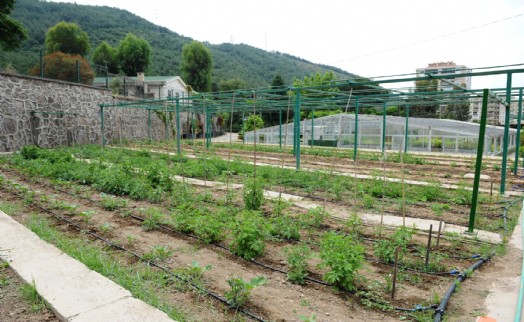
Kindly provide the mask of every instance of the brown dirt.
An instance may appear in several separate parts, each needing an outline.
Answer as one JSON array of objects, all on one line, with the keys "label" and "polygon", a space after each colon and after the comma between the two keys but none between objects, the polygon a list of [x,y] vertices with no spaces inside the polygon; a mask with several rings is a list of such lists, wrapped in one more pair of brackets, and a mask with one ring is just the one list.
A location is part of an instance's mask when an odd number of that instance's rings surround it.
[{"label": "brown dirt", "polygon": [[[4,322],[27,321],[31,322],[36,321],[56,322],[60,321],[53,313],[52,311],[46,308],[35,312],[32,311],[30,303],[23,298],[20,290],[24,283],[8,266],[4,268],[5,262],[0,260],[0,320]],[[0,249],[0,254],[3,252]]]},{"label": "brown dirt", "polygon": [[[60,192],[57,188],[52,188],[43,180],[33,181],[13,172],[2,174],[55,199],[80,206],[75,213],[92,210],[96,212],[88,222],[82,220],[77,216],[69,216],[80,224],[97,231],[106,237],[124,244],[141,254],[145,254],[158,245],[167,246],[174,251],[173,255],[161,264],[173,270],[187,267],[194,261],[199,262],[201,266],[212,265],[213,269],[205,274],[206,286],[220,295],[229,289],[226,279],[232,276],[238,276],[247,279],[257,276],[265,276],[268,280],[267,284],[253,291],[253,301],[249,309],[271,320],[281,321],[288,320],[297,320],[300,315],[304,316],[317,315],[317,321],[386,321],[398,319],[399,315],[391,312],[385,313],[375,310],[371,310],[360,304],[354,296],[332,290],[328,287],[312,284],[302,286],[289,283],[285,275],[266,270],[238,258],[212,245],[205,245],[186,236],[154,230],[145,232],[138,222],[113,211],[105,211],[98,205],[85,199]],[[479,303],[483,303],[488,282],[503,270],[497,257],[470,279],[463,283],[462,291],[452,297],[448,314],[452,321],[468,321],[478,309]],[[452,282],[454,278],[432,276],[421,274],[418,282],[407,281],[399,282],[394,306],[408,307],[425,302],[430,302],[434,292],[442,296]],[[232,317],[223,313],[225,308],[210,300],[205,301],[189,293],[173,291],[171,299],[185,308],[195,320],[226,320]],[[266,253],[259,261],[284,269],[286,265],[282,250],[284,245],[276,242],[268,242]],[[386,265],[369,262],[361,272],[370,281],[378,281],[384,285],[385,277],[391,274],[392,268]],[[447,222],[464,223],[468,207],[459,207],[443,214],[442,218]],[[434,218],[433,212],[421,203],[408,205],[408,215],[424,218]],[[166,205],[153,205],[147,202],[138,202],[130,201],[126,209],[140,216],[140,208],[158,207],[167,213]],[[352,201],[345,204],[314,200],[329,209],[335,208],[343,212],[349,212]],[[471,261],[447,259],[444,264],[449,267],[456,267],[462,270],[471,265]],[[82,194],[97,201],[100,195],[88,188],[83,188]],[[311,261],[311,273],[318,279],[323,272],[312,265],[319,262],[317,257]],[[399,214],[398,206],[386,205],[385,213]],[[330,220],[325,228],[341,228],[340,222]],[[448,253],[469,251],[469,246],[459,246],[455,251],[449,249]],[[0,191],[0,199],[13,199],[6,191]],[[212,190],[213,197],[223,198],[225,192]],[[374,237],[372,227],[367,227],[364,236]],[[296,215],[305,210],[294,207],[289,210]],[[372,243],[367,243],[368,256],[372,256]],[[111,228],[105,232],[100,228],[104,224],[109,224]],[[374,206],[371,212],[377,212],[381,208],[379,204]],[[363,167],[371,168],[372,164],[360,163]],[[519,265],[517,260],[509,261],[510,265]],[[72,191],[79,188],[72,187],[65,190]],[[444,245],[449,247],[449,242],[442,241]],[[418,180],[410,174],[409,179]],[[201,192],[205,189],[199,188],[195,190]],[[413,258],[418,256],[413,250]],[[382,287],[377,283],[376,288]]]}]

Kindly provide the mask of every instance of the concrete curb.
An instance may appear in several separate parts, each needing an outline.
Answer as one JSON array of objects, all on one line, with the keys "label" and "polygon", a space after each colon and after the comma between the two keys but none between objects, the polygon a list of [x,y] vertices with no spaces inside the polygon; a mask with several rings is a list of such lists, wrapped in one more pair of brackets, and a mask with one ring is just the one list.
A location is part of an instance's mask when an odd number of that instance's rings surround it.
[{"label": "concrete curb", "polygon": [[7,260],[17,275],[27,283],[34,283],[38,293],[42,296],[59,319],[63,321],[172,321],[165,313],[143,302],[133,298],[130,292],[98,273],[89,269],[83,264],[64,253],[54,246],[42,240],[38,236],[0,210],[0,249],[4,250],[2,254],[3,259]]}]

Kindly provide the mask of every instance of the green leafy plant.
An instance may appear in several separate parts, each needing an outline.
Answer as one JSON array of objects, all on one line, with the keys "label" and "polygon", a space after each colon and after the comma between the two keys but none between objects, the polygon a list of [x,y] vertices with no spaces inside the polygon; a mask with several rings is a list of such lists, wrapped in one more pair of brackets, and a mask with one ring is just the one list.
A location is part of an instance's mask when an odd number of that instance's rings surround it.
[{"label": "green leafy plant", "polygon": [[345,236],[332,232],[327,232],[324,236],[321,242],[320,249],[320,257],[322,261],[319,265],[320,268],[330,268],[330,270],[324,274],[323,278],[326,282],[334,284],[343,289],[352,291],[356,289],[356,280],[358,275],[358,271],[362,266],[364,262],[364,247],[350,236]]},{"label": "green leafy plant", "polygon": [[316,314],[311,314],[310,316],[306,316],[302,315],[299,316],[299,320],[305,322],[314,322],[318,321],[315,319],[317,318]]},{"label": "green leafy plant", "polygon": [[100,226],[100,230],[104,233],[109,233],[107,232],[111,231],[112,227],[109,223],[105,223]]},{"label": "green leafy plant", "polygon": [[304,284],[304,280],[308,273],[307,273],[309,266],[308,261],[311,257],[311,249],[305,245],[299,246],[291,246],[284,249],[285,253],[287,256],[287,261],[289,269],[287,276],[288,280],[294,283],[300,284]]},{"label": "green leafy plant", "polygon": [[198,288],[197,292],[204,294],[204,281],[203,276],[205,272],[212,269],[212,265],[207,265],[202,267],[197,261],[192,261],[190,267],[175,270],[175,273],[183,279],[186,283],[178,283],[178,288],[183,291],[190,289],[190,284],[194,285]]},{"label": "green leafy plant", "polygon": [[328,216],[329,218],[329,213],[326,211],[324,207],[314,207],[316,208],[308,209],[307,213],[299,215],[299,220],[303,225],[308,226],[317,227],[321,227],[324,221]]},{"label": "green leafy plant", "polygon": [[20,151],[21,156],[25,159],[32,160],[39,158],[40,154],[41,153],[39,153],[41,149],[39,147],[30,145],[26,145],[25,147],[24,145]]},{"label": "green leafy plant", "polygon": [[284,239],[291,240],[300,240],[300,224],[292,217],[288,215],[283,215],[281,216],[275,217],[271,219],[272,224],[271,231],[271,235],[279,237]]},{"label": "green leafy plant", "polygon": [[165,246],[155,245],[151,251],[147,253],[142,256],[144,260],[151,261],[161,261],[165,260],[171,256],[172,256],[173,252],[174,251],[169,248],[169,246],[163,245]]},{"label": "green leafy plant", "polygon": [[399,262],[408,251],[407,248],[410,242],[415,231],[415,229],[404,226],[399,226],[395,231],[393,235],[388,239],[380,240],[375,243],[374,248],[374,254],[381,260],[387,263],[393,262],[395,257],[395,251],[398,246],[399,250]]},{"label": "green leafy plant", "polygon": [[225,297],[228,303],[231,307],[239,307],[245,304],[249,300],[251,296],[251,292],[255,287],[263,285],[266,283],[266,278],[259,276],[255,277],[248,282],[239,277],[235,277],[227,279],[227,282],[231,288],[231,289],[224,294]]},{"label": "green leafy plant", "polygon": [[127,205],[127,199],[115,197],[116,196],[109,195],[102,193],[100,195],[103,208],[110,211],[118,209],[123,208]]},{"label": "green leafy plant", "polygon": [[244,211],[237,220],[236,224],[231,233],[232,241],[230,245],[232,252],[243,258],[250,260],[262,254],[265,248],[265,240],[267,233],[267,229],[263,219],[258,212],[252,211]]},{"label": "green leafy plant", "polygon": [[142,228],[147,231],[152,230],[158,228],[161,223],[162,225],[162,221],[164,216],[160,209],[156,208],[150,208],[145,211],[145,215],[144,220],[142,224]]},{"label": "green leafy plant", "polygon": [[226,226],[220,219],[213,216],[201,216],[194,219],[193,224],[193,230],[195,234],[203,239],[207,243],[216,243],[221,241],[225,239],[225,232]]},{"label": "green leafy plant", "polygon": [[258,180],[249,180],[249,182],[244,185],[243,196],[245,207],[248,210],[259,210],[264,201],[263,184]]},{"label": "green leafy plant", "polygon": [[92,210],[87,210],[79,213],[78,216],[80,216],[85,223],[88,223],[96,213],[96,211]]}]

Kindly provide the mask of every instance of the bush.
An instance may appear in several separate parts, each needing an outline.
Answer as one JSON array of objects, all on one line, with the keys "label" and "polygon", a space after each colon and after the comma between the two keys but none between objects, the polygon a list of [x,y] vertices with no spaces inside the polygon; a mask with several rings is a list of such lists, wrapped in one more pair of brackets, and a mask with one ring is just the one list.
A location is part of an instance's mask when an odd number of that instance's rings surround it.
[{"label": "bush", "polygon": [[317,207],[315,208],[309,209],[306,214],[301,214],[299,218],[300,221],[303,225],[317,227],[321,227],[325,219],[331,215],[326,211],[324,207]]},{"label": "bush", "polygon": [[262,183],[255,179],[256,180],[249,180],[249,182],[244,185],[243,196],[245,207],[248,210],[259,210],[264,200],[263,188]]},{"label": "bush", "polygon": [[397,228],[393,235],[389,239],[385,240],[381,240],[375,243],[374,248],[374,254],[381,260],[387,263],[393,262],[395,255],[395,250],[398,246],[399,250],[399,262],[408,251],[407,248],[412,239],[415,229],[403,226]]},{"label": "bush", "polygon": [[305,245],[300,246],[296,246],[290,247],[285,248],[285,252],[287,256],[287,260],[289,268],[287,276],[288,280],[294,283],[304,284],[304,280],[308,273],[307,273],[309,266],[308,261],[311,256],[311,249]]},{"label": "bush", "polygon": [[233,240],[230,245],[233,253],[245,259],[250,260],[262,254],[265,248],[265,240],[267,228],[264,223],[265,221],[258,212],[252,211],[244,211],[237,220],[236,226],[231,232]]},{"label": "bush", "polygon": [[33,160],[39,158],[41,149],[39,147],[31,145],[25,145],[27,146],[23,146],[20,152],[21,156],[25,159],[29,160]]},{"label": "bush", "polygon": [[331,270],[324,274],[323,278],[326,282],[334,284],[342,289],[351,291],[356,289],[357,270],[361,268],[364,262],[364,247],[350,236],[344,236],[334,232],[330,232],[324,235],[320,248],[320,256],[322,261],[319,266],[322,268],[329,267]]},{"label": "bush", "polygon": [[[44,56],[44,77],[71,82],[77,82],[77,71],[76,62],[79,61],[80,73],[80,82],[84,84],[92,84],[94,79],[94,73],[86,59],[79,55],[71,55],[60,52],[55,52]],[[40,76],[40,64],[32,68],[29,72],[30,75],[36,76]]]},{"label": "bush", "polygon": [[300,240],[299,223],[295,219],[288,215],[283,215],[273,218],[272,220],[271,235],[279,237],[284,239],[291,240]]}]

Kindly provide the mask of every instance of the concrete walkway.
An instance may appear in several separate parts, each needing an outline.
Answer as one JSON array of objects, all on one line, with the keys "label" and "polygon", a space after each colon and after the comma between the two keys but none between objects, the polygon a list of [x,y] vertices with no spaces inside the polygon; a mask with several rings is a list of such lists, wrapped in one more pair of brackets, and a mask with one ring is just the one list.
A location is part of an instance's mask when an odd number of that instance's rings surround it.
[{"label": "concrete walkway", "polygon": [[64,253],[54,246],[42,240],[27,228],[0,211],[0,248],[2,258],[9,262],[11,268],[27,283],[35,283],[37,291],[45,300],[57,317],[63,321],[72,321],[77,322],[86,321],[172,321],[165,313],[137,299],[133,298],[130,292],[96,272],[89,269],[83,264]]},{"label": "concrete walkway", "polygon": [[[488,316],[498,322],[509,321],[515,321],[515,317],[517,308],[517,302],[521,278],[521,266],[505,275],[504,274],[492,282],[490,288],[488,297],[486,299],[485,304]],[[514,256],[520,260],[523,255],[523,239],[522,232],[523,218],[521,214],[518,225],[515,228],[513,233],[508,243],[509,256]],[[490,321],[478,318],[478,322]],[[520,318],[524,322],[524,316]]]}]

